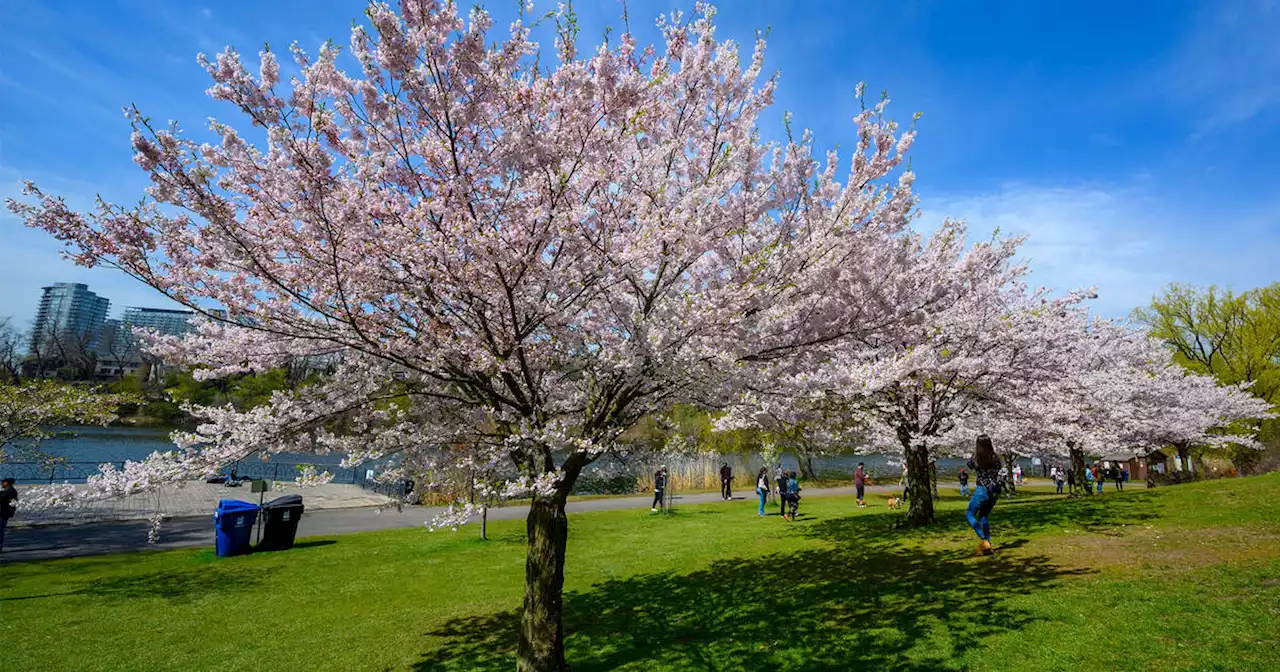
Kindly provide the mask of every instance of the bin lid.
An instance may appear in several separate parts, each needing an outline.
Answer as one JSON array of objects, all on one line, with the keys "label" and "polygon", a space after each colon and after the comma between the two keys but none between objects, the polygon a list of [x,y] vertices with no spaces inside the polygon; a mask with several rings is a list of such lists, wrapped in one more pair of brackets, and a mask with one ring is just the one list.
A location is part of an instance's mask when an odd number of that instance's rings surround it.
[{"label": "bin lid", "polygon": [[226,499],[220,499],[216,511],[219,513],[233,513],[255,511],[259,510],[259,506],[252,503],[240,500]]},{"label": "bin lid", "polygon": [[276,498],[266,503],[261,508],[268,509],[290,507],[302,506],[302,496],[299,494],[288,494]]}]

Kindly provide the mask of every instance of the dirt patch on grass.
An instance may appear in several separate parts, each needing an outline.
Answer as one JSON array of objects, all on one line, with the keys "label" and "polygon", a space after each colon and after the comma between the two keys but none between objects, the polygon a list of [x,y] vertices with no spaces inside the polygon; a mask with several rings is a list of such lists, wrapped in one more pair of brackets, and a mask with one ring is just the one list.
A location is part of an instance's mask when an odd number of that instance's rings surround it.
[{"label": "dirt patch on grass", "polygon": [[1042,554],[1061,566],[1138,572],[1144,574],[1154,571],[1164,572],[1189,570],[1209,565],[1263,558],[1280,557],[1280,536],[1270,531],[1247,527],[1170,528],[1145,525],[1131,525],[1111,529],[1104,532],[1075,532],[1045,537],[1039,535],[1014,552]]}]

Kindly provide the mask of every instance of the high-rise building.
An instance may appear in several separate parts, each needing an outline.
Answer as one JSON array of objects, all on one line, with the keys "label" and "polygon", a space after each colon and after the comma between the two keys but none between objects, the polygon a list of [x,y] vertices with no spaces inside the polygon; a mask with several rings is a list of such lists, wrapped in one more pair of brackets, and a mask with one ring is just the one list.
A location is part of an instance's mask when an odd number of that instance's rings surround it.
[{"label": "high-rise building", "polygon": [[194,311],[133,307],[126,307],[121,318],[106,320],[97,352],[99,357],[98,376],[113,377],[124,375],[138,369],[144,361],[142,349],[133,336],[133,328],[144,328],[168,335],[180,335],[191,331],[190,319],[194,316]]},{"label": "high-rise building", "polygon": [[98,296],[82,283],[56,283],[44,288],[38,311],[31,334],[30,353],[58,357],[70,347],[82,351],[98,350],[100,334],[110,305],[108,298]]},{"label": "high-rise building", "polygon": [[195,313],[189,310],[183,310],[131,307],[126,307],[121,320],[123,324],[131,328],[149,328],[163,334],[172,335],[181,335],[189,332],[191,328],[190,320],[194,317]]}]

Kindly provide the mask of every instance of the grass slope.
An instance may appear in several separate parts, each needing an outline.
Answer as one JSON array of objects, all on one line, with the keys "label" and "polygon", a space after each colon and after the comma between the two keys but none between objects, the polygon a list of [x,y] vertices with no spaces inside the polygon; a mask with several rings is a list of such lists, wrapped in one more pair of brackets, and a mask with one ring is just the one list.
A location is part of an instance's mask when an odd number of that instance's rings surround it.
[{"label": "grass slope", "polygon": [[[576,671],[606,670],[1093,669],[1157,670],[1280,669],[1280,473],[1267,476],[1129,492],[1069,501],[1039,493],[999,502],[992,517],[998,555],[976,559],[959,498],[943,499],[937,526],[911,532],[890,527],[902,515],[879,504],[858,511],[850,498],[807,498],[799,523],[757,517],[751,502],[682,507],[670,518],[632,509],[572,516],[565,605],[568,655]],[[522,521],[490,523],[491,542],[478,541],[470,527],[454,534],[403,530],[306,539],[291,551],[217,560],[210,550],[155,552],[1,566],[0,576],[0,654],[4,669],[76,670],[225,669],[318,670],[511,670],[524,564]]]}]

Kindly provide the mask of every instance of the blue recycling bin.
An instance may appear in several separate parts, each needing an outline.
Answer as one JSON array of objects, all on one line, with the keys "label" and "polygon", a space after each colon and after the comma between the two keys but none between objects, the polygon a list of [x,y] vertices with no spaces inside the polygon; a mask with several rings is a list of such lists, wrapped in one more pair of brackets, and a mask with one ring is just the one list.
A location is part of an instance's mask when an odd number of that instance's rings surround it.
[{"label": "blue recycling bin", "polygon": [[251,549],[251,533],[259,511],[259,506],[251,503],[238,500],[221,499],[214,513],[214,521],[216,536],[216,556],[226,557],[249,553]]}]

